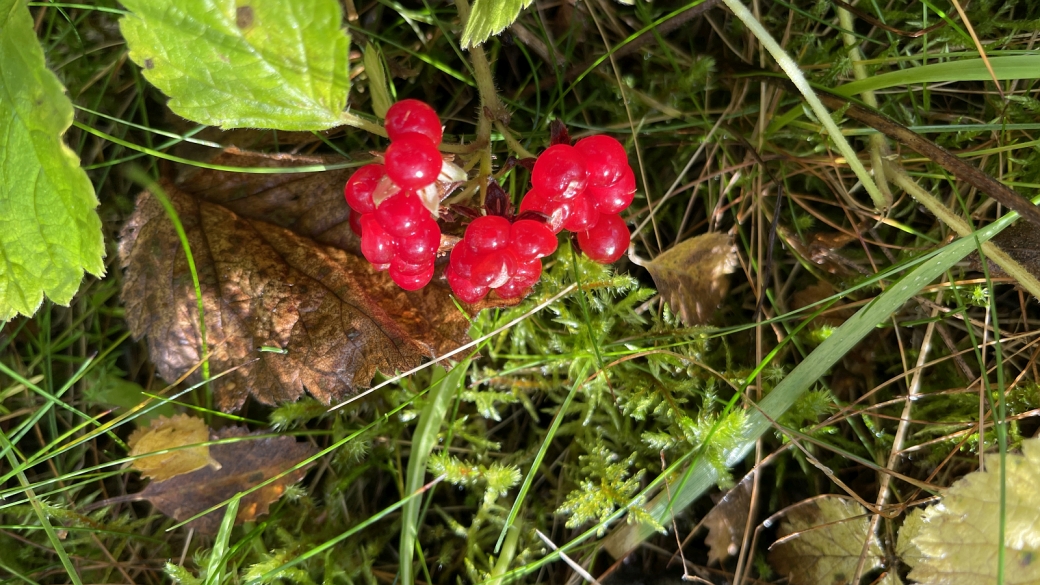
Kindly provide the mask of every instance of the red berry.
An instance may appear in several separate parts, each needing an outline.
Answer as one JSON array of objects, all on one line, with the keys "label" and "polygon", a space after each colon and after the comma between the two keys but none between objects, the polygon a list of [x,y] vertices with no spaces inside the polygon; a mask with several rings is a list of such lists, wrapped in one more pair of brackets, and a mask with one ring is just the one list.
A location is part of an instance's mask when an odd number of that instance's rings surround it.
[{"label": "red berry", "polygon": [[474,251],[465,240],[457,243],[452,250],[450,257],[450,264],[458,275],[467,279],[471,278],[471,272],[474,265],[480,260],[481,256]]},{"label": "red berry", "polygon": [[540,258],[527,261],[517,261],[515,271],[511,283],[524,288],[532,286],[539,281],[542,271],[542,264]]},{"label": "red berry", "polygon": [[351,229],[356,235],[361,236],[362,234],[361,218],[363,214],[362,214],[352,209],[351,208],[349,216],[349,224]]},{"label": "red berry", "polygon": [[416,133],[409,133],[400,136],[391,143],[384,155],[386,173],[395,184],[403,189],[420,189],[435,182],[442,168],[443,160],[437,147],[427,136]]},{"label": "red berry", "polygon": [[535,189],[531,189],[524,197],[521,202],[520,209],[520,213],[527,211],[536,211],[541,213],[547,217],[545,225],[555,234],[563,230],[563,224],[569,215],[570,211],[570,207],[562,207],[558,204],[549,202],[548,199]]},{"label": "red berry", "polygon": [[386,232],[398,237],[408,237],[415,233],[420,223],[431,218],[429,212],[415,193],[402,191],[384,200],[376,210],[374,215]]},{"label": "red berry", "polygon": [[495,290],[498,296],[503,299],[509,299],[522,298],[527,292],[529,288],[520,285],[513,279]]},{"label": "red berry", "polygon": [[577,233],[577,241],[582,251],[591,259],[602,264],[609,264],[619,259],[626,251],[630,242],[630,233],[624,221],[617,214],[603,214],[592,229]]},{"label": "red berry", "polygon": [[468,279],[460,275],[449,265],[445,271],[446,278],[453,292],[458,298],[464,302],[472,304],[484,298],[489,291],[489,287],[475,285]]},{"label": "red berry", "polygon": [[585,162],[580,154],[573,147],[563,144],[558,144],[548,148],[537,157],[532,173],[532,181],[535,189],[542,193],[551,201],[560,201],[574,197],[585,189],[587,182],[587,172]]},{"label": "red berry", "polygon": [[345,200],[351,208],[360,213],[370,213],[375,211],[372,195],[379,182],[386,173],[384,165],[380,164],[371,164],[360,167],[348,180],[344,189]]},{"label": "red berry", "polygon": [[595,135],[581,139],[574,145],[574,149],[582,155],[586,163],[588,174],[588,185],[604,186],[613,184],[620,176],[624,169],[630,169],[625,148],[615,139],[605,135]]},{"label": "red berry", "polygon": [[570,211],[566,219],[563,224],[564,229],[574,232],[586,231],[595,225],[599,219],[601,213],[597,210],[593,200],[584,194],[581,194],[559,205],[568,207]]},{"label": "red berry", "polygon": [[490,215],[474,219],[467,228],[465,232],[465,239],[476,253],[484,253],[504,248],[509,243],[510,223],[505,217]]},{"label": "red berry", "polygon": [[389,274],[392,280],[402,288],[409,291],[413,291],[422,288],[431,281],[434,273],[434,262],[432,258],[427,263],[419,264],[411,264],[395,256],[390,264],[389,270]]},{"label": "red berry", "polygon": [[584,193],[595,203],[599,212],[607,214],[616,214],[625,209],[632,203],[636,188],[634,172],[627,166],[620,177],[612,184],[607,186],[589,185]]},{"label": "red berry", "polygon": [[373,265],[385,264],[390,262],[394,255],[394,238],[382,228],[375,214],[364,214],[360,219],[362,231],[361,248],[363,256]]},{"label": "red berry", "polygon": [[391,141],[395,141],[400,137],[408,133],[418,133],[426,136],[435,144],[439,144],[442,139],[442,128],[440,119],[434,109],[424,102],[413,99],[407,99],[394,103],[386,113],[385,128]]},{"label": "red berry", "polygon": [[552,254],[557,248],[557,240],[551,229],[541,222],[525,219],[513,223],[510,230],[510,236],[509,247],[520,260],[538,259]]},{"label": "red berry", "polygon": [[410,264],[424,264],[435,257],[440,244],[441,233],[438,224],[430,218],[420,222],[415,232],[411,235],[396,241],[396,255]]},{"label": "red berry", "polygon": [[493,289],[503,285],[513,276],[516,266],[516,260],[512,253],[507,250],[495,251],[482,255],[472,267],[470,279],[475,285],[487,286]]}]

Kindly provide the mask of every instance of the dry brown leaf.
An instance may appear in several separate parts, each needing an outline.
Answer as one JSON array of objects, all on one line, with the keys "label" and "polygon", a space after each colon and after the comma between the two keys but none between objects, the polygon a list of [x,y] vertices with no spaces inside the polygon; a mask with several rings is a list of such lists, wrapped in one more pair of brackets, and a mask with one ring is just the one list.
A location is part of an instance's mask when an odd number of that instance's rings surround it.
[{"label": "dry brown leaf", "polygon": [[[163,481],[153,481],[141,492],[129,499],[150,501],[160,512],[181,522],[289,469],[315,453],[315,447],[309,443],[299,442],[289,436],[269,437],[253,439],[243,427],[228,427],[215,434],[213,440],[242,436],[242,441],[211,445],[210,453],[221,465],[220,470],[207,467]],[[271,504],[281,497],[287,487],[301,480],[305,474],[305,468],[290,472],[278,480],[241,498],[235,524],[254,520],[267,513]],[[190,522],[187,526],[205,534],[212,534],[217,531],[224,514],[222,508]]]},{"label": "dry brown leaf", "polygon": [[[129,437],[130,457],[168,449],[207,442],[209,438],[209,430],[202,419],[183,414],[169,418],[162,416],[151,421],[150,427],[136,429]],[[219,470],[220,464],[210,456],[209,445],[199,445],[162,454],[142,457],[129,463],[145,476],[157,481],[161,481],[202,468],[208,464]]]},{"label": "dry brown leaf", "polygon": [[[796,310],[815,305],[837,293],[831,284],[822,280],[796,292],[792,296],[790,306],[792,310]],[[848,309],[840,309],[846,304],[839,299],[827,311],[813,319],[809,327],[818,328],[826,326],[836,328],[843,324],[846,320],[852,316],[853,312]]]},{"label": "dry brown leaf", "polygon": [[650,273],[658,289],[673,311],[678,314],[684,323],[690,326],[706,324],[728,291],[729,282],[727,275],[733,271],[737,264],[736,249],[730,236],[720,233],[708,233],[685,240],[643,265]]},{"label": "dry brown leaf", "polygon": [[743,541],[751,503],[750,499],[753,477],[750,473],[736,486],[728,491],[702,521],[709,531],[704,541],[708,546],[708,564],[720,563],[730,556],[736,555]]},{"label": "dry brown leaf", "polygon": [[[837,496],[824,496],[804,502],[788,511],[778,530],[778,537],[791,537],[770,547],[769,560],[773,567],[793,585],[816,585],[820,584],[843,585],[851,583],[863,553],[867,556],[863,563],[863,573],[882,565],[882,553],[877,536],[869,532],[869,519],[866,509],[857,502]],[[863,549],[869,535],[868,547]]]},{"label": "dry brown leaf", "polygon": [[[990,241],[1034,275],[1040,276],[1040,230],[1034,225],[1020,220],[1005,229]],[[988,261],[988,270],[992,278],[1005,278],[1009,276],[1005,271],[991,261]],[[982,271],[982,263],[977,251],[971,253],[967,259],[972,270]]]},{"label": "dry brown leaf", "polygon": [[[258,175],[205,171],[177,186],[167,180],[161,183],[187,233],[202,290],[210,368],[215,373],[240,368],[212,382],[218,407],[226,412],[240,408],[249,395],[266,405],[296,400],[307,392],[327,404],[367,386],[377,371],[389,374],[417,366],[423,358],[442,355],[463,343],[469,322],[450,299],[448,289],[435,283],[417,292],[406,292],[396,286],[385,272],[376,272],[367,261],[330,244],[349,246],[349,228],[329,202],[335,198],[343,218],[342,181],[304,175]],[[150,356],[164,379],[173,380],[196,366],[202,358],[195,292],[185,254],[173,226],[156,197],[145,191],[123,229],[120,250],[122,266],[126,268],[123,291],[127,320],[136,339],[147,335]],[[187,189],[198,189],[224,206],[193,195]],[[286,354],[258,350],[262,346],[281,348]],[[246,159],[236,158],[236,165],[248,164]]]}]

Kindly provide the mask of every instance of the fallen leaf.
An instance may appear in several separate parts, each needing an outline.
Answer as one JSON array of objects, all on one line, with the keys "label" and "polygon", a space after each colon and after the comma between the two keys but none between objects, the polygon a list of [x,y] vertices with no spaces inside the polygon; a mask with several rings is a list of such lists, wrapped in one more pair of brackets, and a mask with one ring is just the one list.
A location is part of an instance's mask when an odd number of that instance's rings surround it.
[{"label": "fallen leaf", "polygon": [[704,542],[709,546],[708,556],[708,564],[720,563],[730,556],[736,555],[743,541],[750,507],[750,499],[753,475],[749,474],[739,484],[728,491],[704,518],[702,522],[709,530]]},{"label": "fallen leaf", "polygon": [[[970,585],[997,583],[998,551],[1000,520],[1001,477],[999,456],[992,456],[987,459],[988,469],[966,475],[951,486],[944,494],[941,502],[909,518],[899,533],[899,547],[904,561],[913,568],[908,578],[923,584]],[[1040,481],[1040,439],[1023,440],[1021,455],[1008,454],[1006,458],[1005,481],[1004,583],[1008,585],[1027,584],[1040,584],[1040,492],[1036,489]]]},{"label": "fallen leaf", "polygon": [[[822,280],[814,284],[795,292],[792,296],[790,306],[793,311],[818,304],[836,294],[835,290],[831,284]],[[812,320],[810,327],[814,329],[825,327],[837,328],[853,315],[853,311],[846,309],[841,309],[845,304],[843,300],[838,300],[826,311]]]},{"label": "fallen leaf", "polygon": [[684,323],[689,326],[706,324],[726,294],[729,284],[727,275],[737,267],[736,249],[730,236],[720,233],[708,233],[685,240],[643,265],[650,273],[658,289],[673,311],[679,315]]},{"label": "fallen leaf", "polygon": [[[363,259],[335,246],[349,247],[341,181],[313,176],[255,175],[207,171],[182,182],[180,188],[165,179],[161,184],[183,224],[192,251],[202,291],[210,368],[214,373],[239,368],[212,382],[217,406],[226,412],[240,408],[249,395],[266,405],[296,400],[307,392],[327,404],[369,385],[377,371],[388,375],[417,366],[424,357],[440,356],[462,344],[470,322],[453,304],[447,287],[432,285],[415,292],[405,292]],[[129,327],[135,338],[147,337],[150,356],[162,378],[173,381],[202,361],[197,304],[191,274],[178,235],[158,200],[147,191],[138,197],[136,209],[124,227],[120,244],[121,263],[126,270],[122,293]],[[340,216],[331,210],[332,192],[336,195]],[[258,351],[261,346],[285,351]]]},{"label": "fallen leaf", "polygon": [[[182,522],[203,511],[219,504],[291,468],[315,453],[315,447],[309,443],[296,441],[292,436],[253,438],[243,427],[228,427],[214,434],[213,440],[240,437],[244,440],[210,446],[210,454],[222,466],[218,469],[207,467],[163,481],[153,481],[141,492],[132,496],[133,500],[147,500],[162,513]],[[298,469],[287,474],[278,480],[241,498],[235,524],[254,520],[268,512],[270,504],[278,500],[287,487],[301,480],[306,473],[305,469]],[[187,524],[201,533],[212,534],[217,531],[224,514],[223,510],[218,509]]]},{"label": "fallen leaf", "polygon": [[775,569],[793,585],[841,585],[850,583],[854,576],[862,554],[868,555],[863,564],[863,573],[868,572],[882,565],[882,552],[876,535],[870,533],[868,547],[864,551],[864,543],[868,537],[869,517],[865,508],[857,502],[836,496],[823,496],[792,508],[785,516],[778,530],[779,542],[770,547],[769,560]]},{"label": "fallen leaf", "polygon": [[[1020,221],[1013,224],[992,238],[991,242],[996,245],[1003,251],[1034,275],[1040,275],[1040,232],[1035,225]],[[976,250],[967,257],[970,270],[982,271],[982,264],[979,254]],[[1008,278],[1008,274],[992,261],[988,261],[988,270],[992,278]]]},{"label": "fallen leaf", "polygon": [[[209,429],[201,418],[181,414],[169,418],[162,416],[152,421],[149,427],[136,429],[129,437],[130,456],[140,456],[148,453],[207,442],[209,438]],[[132,466],[141,472],[143,476],[151,478],[156,481],[163,481],[173,477],[194,471],[209,465],[219,470],[220,464],[210,456],[209,445],[199,445],[191,448],[180,449],[166,453],[142,457],[131,462]]]}]

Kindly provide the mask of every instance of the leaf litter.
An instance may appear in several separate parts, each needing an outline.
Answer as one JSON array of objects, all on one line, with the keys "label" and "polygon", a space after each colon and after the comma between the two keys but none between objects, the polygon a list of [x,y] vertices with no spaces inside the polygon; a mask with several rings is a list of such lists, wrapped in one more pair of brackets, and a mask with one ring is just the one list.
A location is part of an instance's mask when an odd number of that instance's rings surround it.
[{"label": "leaf litter", "polygon": [[[241,440],[213,444],[207,447],[209,455],[216,465],[205,465],[193,471],[162,479],[155,478],[142,492],[100,501],[89,508],[94,508],[123,502],[147,500],[161,513],[181,522],[222,503],[279,475],[278,479],[241,497],[235,524],[254,520],[269,512],[270,505],[281,497],[289,486],[301,480],[306,472],[306,467],[285,473],[317,452],[311,443],[297,441],[291,436],[262,436],[264,432],[250,432],[245,427],[231,426],[214,432],[206,427],[201,419],[181,414],[176,425],[191,428],[193,433],[200,427],[206,434],[203,440],[217,441],[237,438]],[[215,534],[225,513],[222,509],[217,509],[188,523],[188,527],[207,535]],[[162,444],[162,438],[174,438],[170,432],[152,436],[151,445],[157,450],[180,446],[174,443]]]},{"label": "leaf litter", "polygon": [[[294,401],[308,392],[326,405],[368,386],[377,372],[388,375],[415,367],[426,357],[440,356],[464,343],[469,317],[455,306],[445,286],[430,286],[415,292],[402,291],[385,272],[377,272],[366,260],[349,252],[357,249],[357,238],[350,232],[341,190],[347,173],[249,174],[207,170],[187,175],[177,184],[165,178],[160,183],[182,222],[191,248],[202,291],[209,362],[215,373],[238,368],[212,382],[216,405],[225,412],[240,409],[249,396],[266,405]],[[119,251],[126,272],[122,290],[128,324],[135,338],[147,337],[150,358],[164,379],[173,381],[193,368],[203,359],[196,297],[190,271],[179,237],[158,199],[147,191],[139,195],[135,210],[123,229]],[[299,158],[227,151],[215,161],[219,164],[235,166],[298,166]],[[262,346],[285,351],[259,351]]]},{"label": "leaf litter", "polygon": [[220,469],[220,463],[211,457],[209,446],[204,444],[209,438],[209,430],[202,419],[184,414],[180,414],[169,418],[162,416],[151,421],[150,426],[137,429],[128,438],[129,456],[139,456],[154,452],[195,445],[184,449],[178,449],[165,453],[141,457],[129,463],[143,475],[157,481],[163,481],[179,475],[192,472],[208,465]]},{"label": "leaf litter", "polygon": [[648,270],[663,298],[687,326],[703,325],[708,323],[712,315],[727,293],[729,285],[728,275],[737,267],[736,249],[730,236],[720,233],[707,233],[685,240],[651,260],[637,262]]}]

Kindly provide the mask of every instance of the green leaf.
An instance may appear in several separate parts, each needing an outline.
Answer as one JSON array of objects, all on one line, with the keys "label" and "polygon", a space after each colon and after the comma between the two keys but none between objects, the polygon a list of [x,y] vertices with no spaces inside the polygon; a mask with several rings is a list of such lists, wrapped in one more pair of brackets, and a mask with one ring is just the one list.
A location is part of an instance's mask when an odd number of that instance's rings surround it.
[{"label": "green leaf", "polygon": [[517,18],[521,10],[530,5],[533,0],[475,0],[462,36],[462,48],[468,48],[483,43],[491,36],[499,33],[514,22]]},{"label": "green leaf", "polygon": [[363,55],[363,61],[368,79],[368,88],[371,95],[373,112],[380,118],[385,118],[388,110],[393,102],[387,84],[387,79],[379,49],[375,44],[367,43]]},{"label": "green leaf", "polygon": [[97,276],[104,275],[104,245],[100,220],[95,210],[98,204],[91,182],[79,165],[79,158],[61,141],[73,118],[73,107],[56,76],[46,68],[43,52],[36,37],[28,8],[22,0],[0,0],[0,175],[0,322],[19,314],[30,315],[38,309],[45,294],[55,303],[67,305],[78,289],[85,270]]},{"label": "green leaf", "polygon": [[1034,79],[1040,77],[1040,55],[1022,55],[1018,56],[996,57],[989,59],[993,70],[992,76],[982,59],[967,59],[930,64],[876,75],[842,85],[832,90],[840,95],[851,96],[867,91],[886,89],[894,86],[957,81],[990,81],[994,76],[999,80]]},{"label": "green leaf", "polygon": [[349,36],[342,27],[341,8],[336,0],[159,0],[126,0],[123,4],[133,13],[120,20],[120,28],[130,48],[130,58],[143,68],[145,77],[171,98],[168,106],[176,113],[192,121],[224,128],[256,127],[286,130],[323,130],[341,124],[350,83],[348,58]]}]

